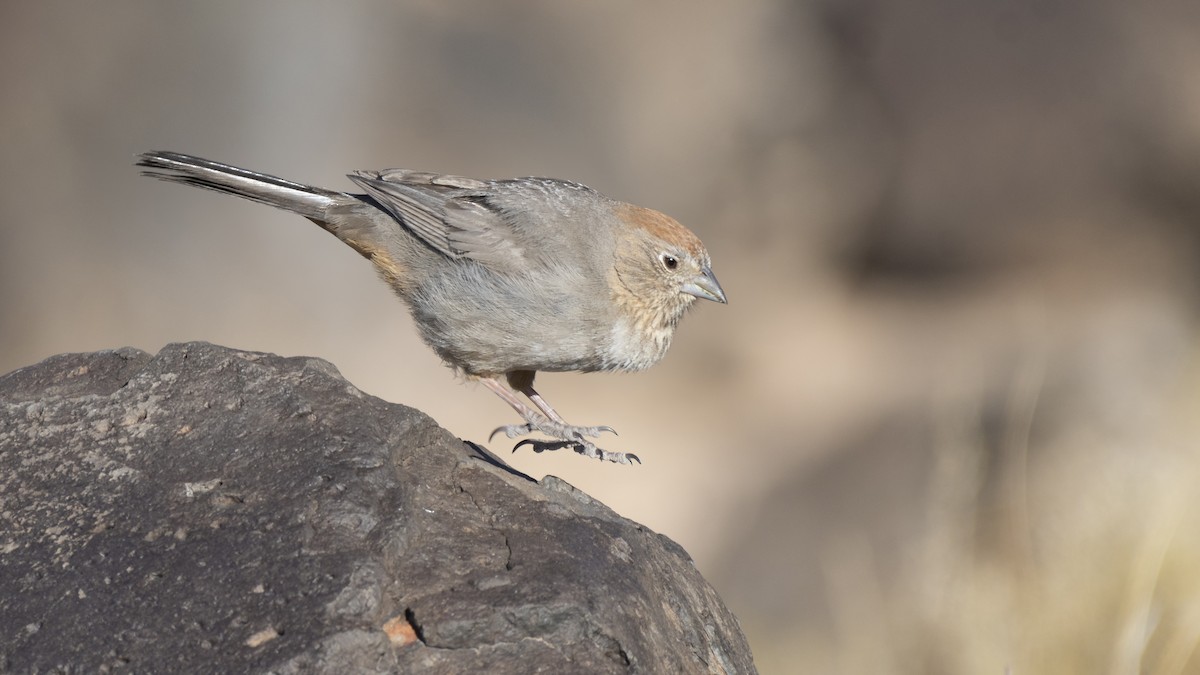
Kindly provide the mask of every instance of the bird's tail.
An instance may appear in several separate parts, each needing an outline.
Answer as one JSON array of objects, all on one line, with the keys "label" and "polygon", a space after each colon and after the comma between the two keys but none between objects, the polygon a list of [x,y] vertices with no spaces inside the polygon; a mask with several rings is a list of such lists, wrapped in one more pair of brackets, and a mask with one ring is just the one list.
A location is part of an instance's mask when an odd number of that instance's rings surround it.
[{"label": "bird's tail", "polygon": [[326,220],[330,208],[354,200],[347,194],[292,182],[277,177],[174,152],[151,151],[139,155],[137,165],[144,168],[142,175],[185,184],[233,195],[300,214],[319,223]]}]

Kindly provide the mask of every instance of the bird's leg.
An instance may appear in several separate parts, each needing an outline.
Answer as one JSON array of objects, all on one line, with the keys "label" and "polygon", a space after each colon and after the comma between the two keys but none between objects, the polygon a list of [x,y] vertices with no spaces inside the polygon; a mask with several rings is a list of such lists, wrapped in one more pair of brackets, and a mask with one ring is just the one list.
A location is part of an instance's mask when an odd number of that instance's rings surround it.
[{"label": "bird's leg", "polygon": [[482,383],[512,407],[525,421],[525,425],[507,425],[496,428],[489,437],[489,441],[495,434],[503,432],[507,437],[512,438],[538,430],[552,421],[544,417],[521,401],[513,392],[502,384],[494,377],[485,377],[478,380]]},{"label": "bird's leg", "polygon": [[566,439],[570,436],[587,437],[597,437],[604,432],[616,433],[612,427],[605,425],[586,427],[570,425],[552,408],[532,386],[536,373],[532,371],[523,370],[508,372],[506,379],[511,387],[529,398],[546,417],[560,426],[562,431],[566,432],[567,436],[556,433],[547,434]]},{"label": "bird's leg", "polygon": [[505,387],[495,378],[480,378],[481,382],[508,403],[526,422],[522,425],[507,425],[499,427],[492,432],[492,437],[497,433],[503,433],[510,438],[534,432],[539,432],[558,439],[568,441],[582,440],[589,436],[594,437],[605,431],[615,432],[609,427],[579,427],[567,424],[527,383],[532,381],[532,377],[524,380],[510,376],[509,380],[516,379],[528,397],[532,391],[530,398],[543,412],[539,413],[524,403],[509,389]]},{"label": "bird's leg", "polygon": [[489,438],[502,431],[507,437],[512,438],[536,431],[558,439],[553,441],[523,440],[514,447],[514,451],[523,445],[530,445],[535,452],[556,450],[568,447],[583,455],[605,461],[627,464],[641,460],[634,454],[605,451],[584,438],[587,434],[594,437],[603,431],[614,431],[608,427],[575,427],[566,423],[531,387],[533,373],[528,371],[516,371],[520,373],[529,373],[515,378],[510,374],[509,381],[517,380],[515,385],[538,406],[544,415],[526,405],[510,390],[493,377],[483,377],[478,379],[507,403],[525,420],[525,424],[501,426],[494,430]]}]

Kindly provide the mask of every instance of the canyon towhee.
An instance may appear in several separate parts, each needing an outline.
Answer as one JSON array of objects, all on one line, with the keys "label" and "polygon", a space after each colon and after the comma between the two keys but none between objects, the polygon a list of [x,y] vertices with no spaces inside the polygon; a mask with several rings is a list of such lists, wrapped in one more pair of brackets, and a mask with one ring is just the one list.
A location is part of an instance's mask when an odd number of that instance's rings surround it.
[{"label": "canyon towhee", "polygon": [[[588,439],[612,428],[570,426],[532,387],[536,371],[637,371],[655,364],[667,351],[678,321],[696,298],[725,303],[726,297],[711,270],[709,255],[696,235],[663,213],[610,199],[583,185],[549,178],[482,180],[400,169],[355,172],[347,176],[367,194],[351,194],[304,185],[191,156],[169,152],[147,152],[138,157],[144,175],[222,192],[298,213],[325,229],[375,264],[382,277],[407,304],[423,339],[446,363],[492,390],[520,414],[525,423],[497,428],[511,438],[537,431],[555,441],[523,440],[538,452],[568,447],[587,456],[625,464],[638,459],[634,454],[604,451]],[[522,402],[513,390],[527,396],[537,410]],[[503,374],[512,390],[499,382]]]}]

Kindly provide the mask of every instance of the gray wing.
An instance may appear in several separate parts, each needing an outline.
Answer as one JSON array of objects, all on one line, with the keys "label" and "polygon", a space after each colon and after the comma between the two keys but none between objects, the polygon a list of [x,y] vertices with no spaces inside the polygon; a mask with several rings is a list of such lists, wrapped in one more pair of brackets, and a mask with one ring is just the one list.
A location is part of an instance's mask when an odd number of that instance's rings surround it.
[{"label": "gray wing", "polygon": [[526,261],[526,249],[519,234],[501,212],[489,206],[487,201],[489,184],[475,179],[400,169],[381,171],[357,171],[347,176],[361,187],[387,211],[410,231],[433,249],[451,258],[471,258],[494,268],[519,267]]}]

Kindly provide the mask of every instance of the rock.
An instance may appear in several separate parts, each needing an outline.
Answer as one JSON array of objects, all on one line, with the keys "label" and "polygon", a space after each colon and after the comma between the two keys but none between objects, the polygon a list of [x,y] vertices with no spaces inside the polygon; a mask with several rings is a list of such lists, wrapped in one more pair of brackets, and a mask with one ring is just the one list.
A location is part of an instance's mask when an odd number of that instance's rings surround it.
[{"label": "rock", "polygon": [[0,377],[0,671],[18,672],[131,670],[145,672],[381,672],[488,673],[755,672],[748,645],[734,617],[676,543],[624,518],[553,476],[539,483],[511,469],[480,447],[458,440],[421,412],[364,395],[321,360],[244,352],[202,343],[168,345],[155,356],[131,349],[59,356]]}]

